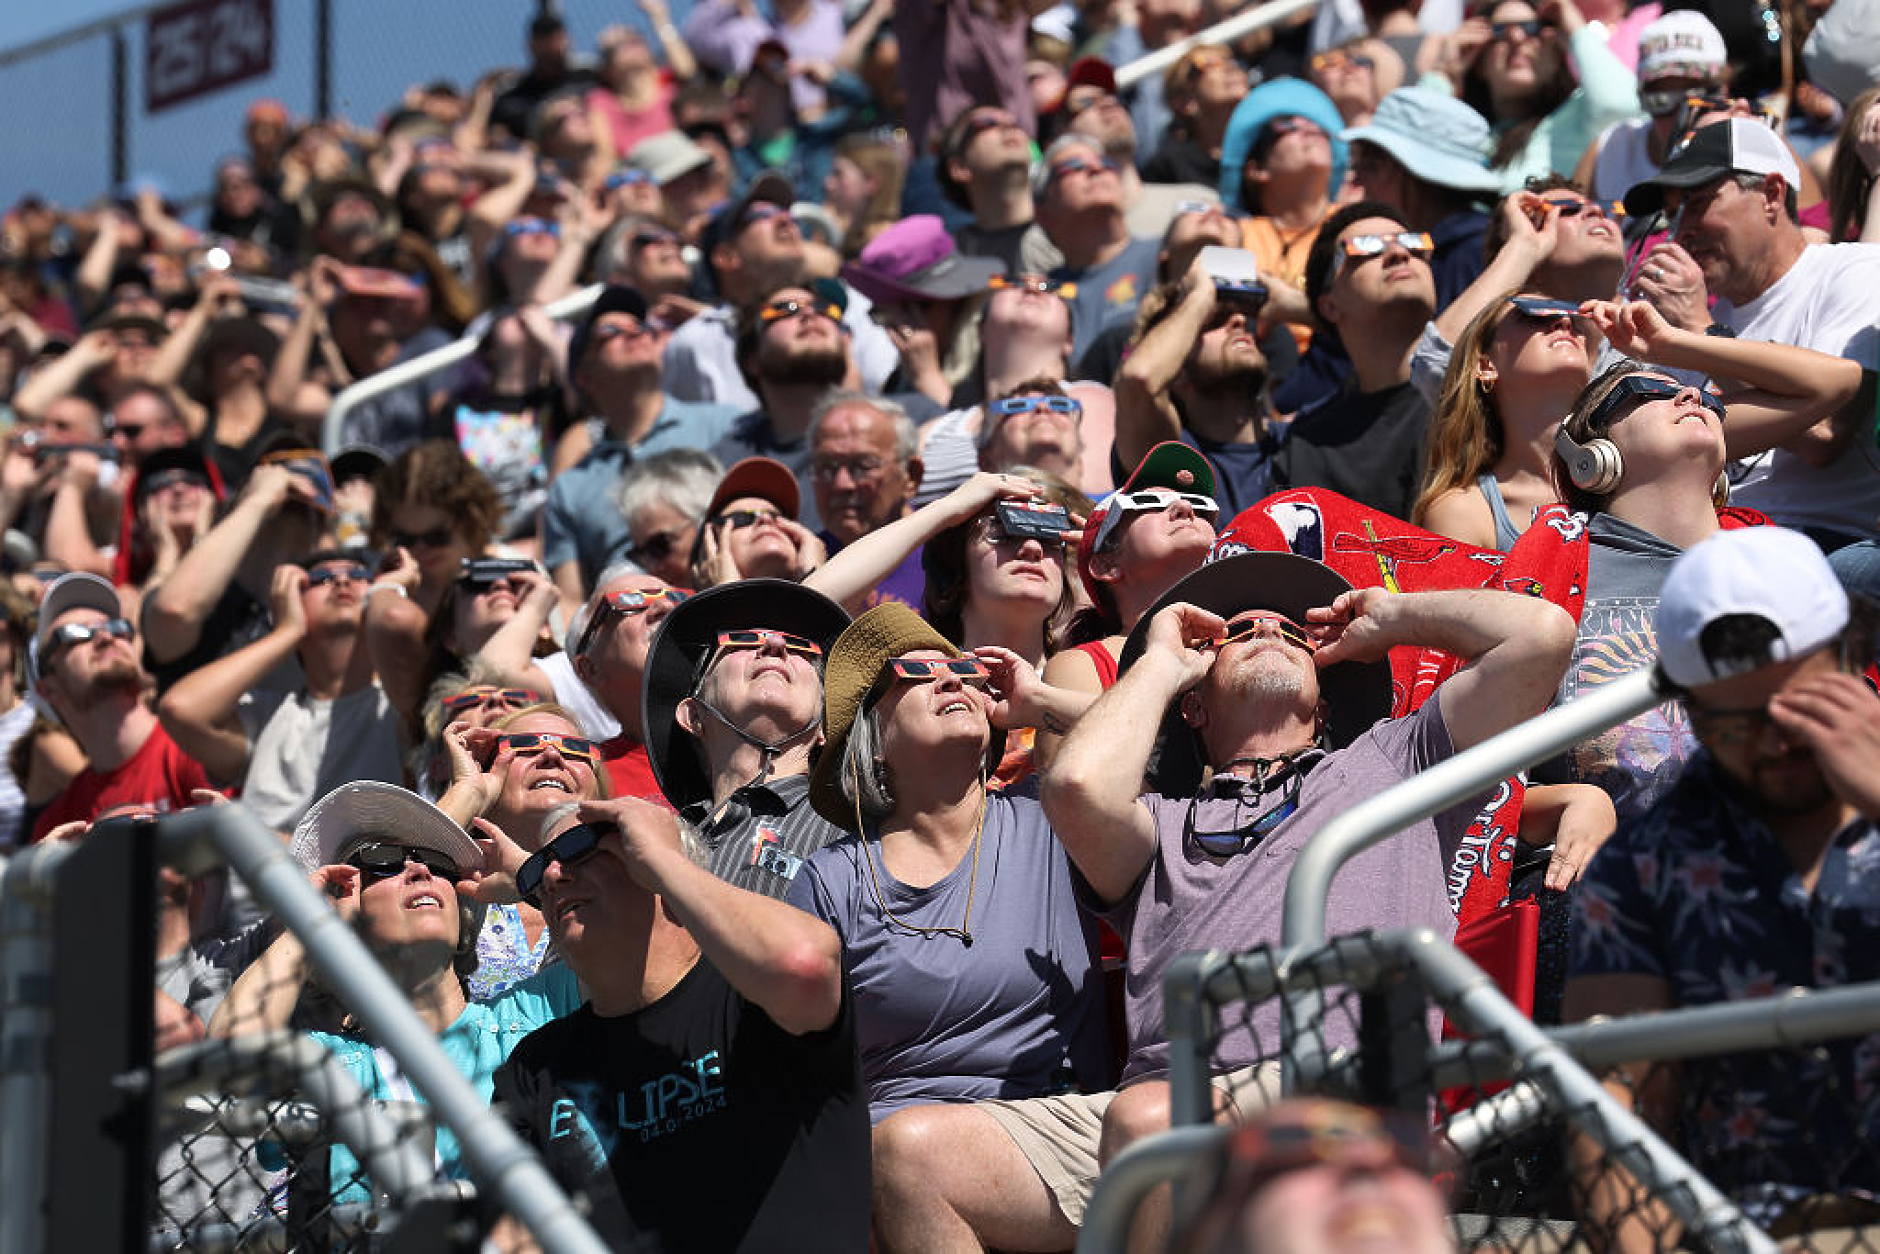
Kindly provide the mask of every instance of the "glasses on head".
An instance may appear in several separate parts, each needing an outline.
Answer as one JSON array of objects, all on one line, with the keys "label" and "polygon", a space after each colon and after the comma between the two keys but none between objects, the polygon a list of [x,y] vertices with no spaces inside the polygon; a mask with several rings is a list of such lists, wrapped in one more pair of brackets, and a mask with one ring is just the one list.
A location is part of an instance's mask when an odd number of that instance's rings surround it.
[{"label": "glasses on head", "polygon": [[591,857],[598,850],[601,840],[614,830],[611,825],[580,824],[563,832],[524,861],[516,875],[516,887],[519,895],[532,904],[539,904],[537,897],[550,864],[559,863],[566,869],[577,865]]},{"label": "glasses on head", "polygon": [[1681,399],[1688,394],[1713,413],[1721,423],[1727,410],[1722,399],[1696,386],[1651,375],[1634,374],[1622,377],[1592,411],[1587,420],[1588,431],[1605,432],[1639,404],[1654,401]]},{"label": "glasses on head", "polygon": [[917,683],[933,682],[948,677],[958,678],[963,684],[990,684],[990,671],[979,659],[968,657],[931,659],[902,656],[888,659],[889,672],[895,680]]},{"label": "glasses on head", "polygon": [[1626,214],[1622,202],[1603,202],[1562,196],[1542,198],[1544,204],[1557,210],[1563,219],[1584,214],[1618,220],[1622,220]]},{"label": "glasses on head", "polygon": [[128,620],[118,617],[89,624],[69,623],[56,628],[47,639],[43,653],[45,662],[49,663],[69,648],[87,643],[100,636],[108,636],[115,639],[128,640],[134,636],[134,628]]},{"label": "glasses on head", "polygon": [[437,851],[421,847],[390,843],[372,843],[359,846],[344,858],[343,864],[355,868],[375,880],[397,877],[403,874],[410,863],[422,865],[431,875],[453,882],[461,877],[461,870],[451,858]]},{"label": "glasses on head", "polygon": [[670,558],[684,533],[684,528],[661,530],[650,535],[643,542],[629,545],[623,555],[644,569],[651,563],[663,562]]},{"label": "glasses on head", "polygon": [[360,584],[368,582],[371,578],[371,571],[364,565],[355,563],[340,565],[322,565],[309,572],[306,586],[313,588],[341,582]]},{"label": "glasses on head", "polygon": [[636,321],[629,322],[609,321],[600,324],[593,328],[590,338],[597,344],[602,344],[620,337],[629,343],[656,335],[655,329],[643,323]]},{"label": "glasses on head", "polygon": [[1069,396],[1053,395],[1024,395],[1004,398],[990,402],[988,407],[993,414],[1002,419],[1024,414],[1041,413],[1057,413],[1080,419],[1084,409],[1079,401]]},{"label": "glasses on head", "polygon": [[1490,39],[1496,42],[1509,42],[1517,33],[1531,40],[1538,38],[1548,24],[1536,18],[1521,21],[1490,23]]},{"label": "glasses on head", "polygon": [[1375,65],[1374,59],[1368,56],[1356,55],[1340,51],[1329,51],[1314,55],[1310,62],[1310,70],[1315,73],[1325,73],[1348,68],[1371,70]]},{"label": "glasses on head", "polygon": [[1055,295],[1067,300],[1075,297],[1078,286],[1074,283],[1053,281],[1038,275],[1019,275],[1013,276],[1001,274],[992,277],[988,282],[990,290],[1020,290],[1049,295]]},{"label": "glasses on head", "polygon": [[1432,236],[1426,232],[1403,231],[1395,233],[1354,235],[1341,240],[1333,259],[1327,282],[1334,280],[1349,266],[1353,268],[1372,258],[1384,256],[1394,244],[1414,258],[1429,261],[1434,249]]},{"label": "glasses on head", "polygon": [[888,463],[885,459],[875,456],[863,455],[849,458],[830,457],[813,459],[810,467],[812,478],[818,482],[833,483],[845,470],[852,481],[861,482],[871,480],[883,472]]},{"label": "glasses on head", "polygon": [[621,187],[651,185],[655,182],[648,172],[635,168],[616,169],[604,178],[604,188],[609,191],[617,190]]},{"label": "glasses on head", "polygon": [[176,486],[186,485],[207,490],[208,482],[204,476],[184,468],[174,467],[156,473],[144,479],[140,485],[146,493],[154,494]]},{"label": "glasses on head", "polygon": [[1052,167],[1048,181],[1053,184],[1066,175],[1073,174],[1115,173],[1119,170],[1115,162],[1106,157],[1096,158],[1073,156]]},{"label": "glasses on head", "polygon": [[540,235],[559,236],[559,225],[550,220],[534,217],[522,217],[507,222],[504,227],[504,235],[509,238],[513,238],[530,235]]},{"label": "glasses on head", "polygon": [[410,532],[394,529],[391,533],[390,537],[394,547],[412,548],[442,548],[454,543],[456,538],[453,528],[448,524],[444,524],[423,532]]},{"label": "glasses on head", "polygon": [[775,523],[783,517],[779,510],[771,509],[740,509],[725,512],[716,516],[710,521],[714,524],[728,524],[732,531],[747,529],[760,523]]},{"label": "glasses on head", "polygon": [[770,302],[759,311],[760,322],[767,324],[802,315],[817,315],[841,324],[843,311],[832,303],[821,303],[793,298]]},{"label": "glasses on head", "polygon": [[491,706],[503,706],[513,710],[540,703],[540,695],[530,690],[515,688],[500,688],[488,687],[467,689],[444,699],[440,703],[443,710],[452,714],[473,708],[483,708]]},{"label": "glasses on head", "polygon": [[1302,626],[1282,615],[1270,612],[1259,612],[1236,618],[1229,623],[1223,635],[1215,642],[1218,646],[1250,639],[1269,631],[1285,643],[1309,652],[1316,652],[1317,643]]},{"label": "glasses on head", "polygon": [[1556,322],[1564,318],[1579,321],[1586,320],[1576,303],[1538,297],[1516,295],[1508,298],[1508,302],[1519,315],[1526,319],[1545,324]]},{"label": "glasses on head", "polygon": [[536,756],[552,746],[562,758],[582,761],[598,771],[600,763],[599,747],[593,741],[580,737],[550,732],[516,732],[499,734],[496,742],[498,750],[507,749],[522,756]]},{"label": "glasses on head", "polygon": [[686,600],[689,594],[679,589],[665,588],[652,591],[625,591],[608,594],[596,607],[574,650],[576,656],[584,654],[602,628],[614,619],[634,616],[643,613],[660,604],[675,606]]}]

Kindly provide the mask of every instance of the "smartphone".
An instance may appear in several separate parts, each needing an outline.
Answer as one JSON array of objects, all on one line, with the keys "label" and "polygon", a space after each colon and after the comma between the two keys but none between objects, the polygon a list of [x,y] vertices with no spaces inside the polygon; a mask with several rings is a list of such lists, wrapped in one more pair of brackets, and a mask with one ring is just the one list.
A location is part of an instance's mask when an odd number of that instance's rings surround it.
[{"label": "smartphone", "polygon": [[477,588],[490,586],[512,575],[536,570],[535,564],[525,559],[479,558],[466,558],[461,560],[459,580],[467,585]]},{"label": "smartphone", "polygon": [[329,513],[334,507],[334,487],[330,465],[324,455],[314,448],[284,449],[266,454],[259,460],[261,465],[280,464],[291,473],[308,482],[314,489],[316,505]]},{"label": "smartphone", "polygon": [[1068,511],[1064,506],[1045,502],[1001,500],[995,503],[995,509],[1000,525],[1007,536],[1016,539],[1035,539],[1047,545],[1064,543],[1066,534],[1072,527]]}]

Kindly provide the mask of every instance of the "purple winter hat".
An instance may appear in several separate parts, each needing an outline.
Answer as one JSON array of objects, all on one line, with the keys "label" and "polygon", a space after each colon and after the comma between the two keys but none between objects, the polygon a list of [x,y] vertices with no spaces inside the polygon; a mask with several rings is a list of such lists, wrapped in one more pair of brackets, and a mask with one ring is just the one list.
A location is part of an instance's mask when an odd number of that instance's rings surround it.
[{"label": "purple winter hat", "polygon": [[999,259],[959,254],[940,216],[917,213],[884,229],[864,248],[857,259],[842,266],[841,277],[873,302],[925,302],[958,299],[986,291],[992,278],[1005,272]]}]

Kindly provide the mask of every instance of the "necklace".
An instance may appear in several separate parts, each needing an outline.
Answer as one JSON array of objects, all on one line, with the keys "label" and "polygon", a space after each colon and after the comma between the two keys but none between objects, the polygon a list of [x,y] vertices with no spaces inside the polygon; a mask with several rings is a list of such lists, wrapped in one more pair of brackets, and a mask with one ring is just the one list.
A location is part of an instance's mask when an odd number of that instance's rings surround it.
[{"label": "necklace", "polygon": [[[957,927],[932,927],[913,924],[898,916],[887,908],[866,836],[861,838],[861,851],[868,868],[872,890],[882,915],[890,922],[912,933],[925,936],[956,936],[967,949],[974,943],[969,929],[971,912],[976,895],[976,879],[988,801],[982,774],[981,783],[981,803],[976,821],[972,847],[972,863],[969,878],[969,894],[961,924]],[[858,800],[856,805],[858,833],[864,833]]]},{"label": "necklace", "polygon": [[1294,286],[1303,286],[1303,261],[1295,262],[1293,252],[1302,242],[1308,245],[1315,239],[1326,215],[1321,214],[1319,218],[1291,233],[1282,228],[1277,218],[1269,215],[1253,219],[1256,223],[1263,224],[1272,234],[1277,252],[1276,272]]}]

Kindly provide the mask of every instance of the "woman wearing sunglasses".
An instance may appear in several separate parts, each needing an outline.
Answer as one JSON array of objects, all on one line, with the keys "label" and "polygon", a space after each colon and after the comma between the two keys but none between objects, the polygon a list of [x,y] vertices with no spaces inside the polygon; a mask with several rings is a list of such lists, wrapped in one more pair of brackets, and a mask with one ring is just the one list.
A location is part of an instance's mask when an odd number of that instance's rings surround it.
[{"label": "woman wearing sunglasses", "polygon": [[[297,828],[289,850],[337,913],[356,931],[460,1070],[487,1100],[495,1071],[528,1032],[574,1009],[581,999],[573,977],[560,967],[487,1003],[471,1001],[465,979],[476,967],[482,908],[457,895],[456,882],[484,865],[478,847],[448,815],[404,789],[378,782],[346,784],[315,803]],[[228,1037],[307,1024],[299,1003],[313,978],[306,952],[295,932],[286,929],[236,981],[210,1021],[210,1036]],[[311,1035],[335,1056],[372,1100],[424,1100],[401,1075],[384,1073],[377,1050],[350,1009],[341,1006],[338,1021]],[[350,1151],[340,1146],[330,1150],[331,1196],[336,1203],[370,1201],[363,1170]],[[439,1127],[436,1151],[441,1176],[465,1178],[461,1148],[449,1130]]]},{"label": "woman wearing sunglasses", "polygon": [[[1759,516],[1719,515],[1729,458],[1778,442],[1792,441],[1851,399],[1860,384],[1855,362],[1789,346],[1691,334],[1669,327],[1648,303],[1590,303],[1587,312],[1615,349],[1658,364],[1627,359],[1603,372],[1581,393],[1554,439],[1551,467],[1557,491],[1570,507],[1585,513],[1591,550],[1585,601],[1574,656],[1560,689],[1563,701],[1656,659],[1654,623],[1659,587],[1675,558],[1725,526],[1764,521]],[[1667,787],[1693,745],[1682,716],[1668,704],[1579,746],[1569,756],[1574,781],[1599,783],[1612,795],[1621,822],[1639,813]],[[1751,387],[1724,400],[1664,372],[1664,365],[1739,380]]]},{"label": "woman wearing sunglasses", "polygon": [[874,1120],[919,1103],[1022,1097],[1056,1090],[1067,1080],[1101,1086],[1107,1070],[1101,995],[1090,930],[1074,901],[1067,862],[1034,800],[988,792],[988,763],[997,760],[998,726],[1043,717],[1027,671],[1008,672],[1009,687],[994,693],[986,662],[961,652],[900,603],[884,603],[861,616],[833,642],[825,668],[825,745],[811,773],[810,801],[820,815],[852,834],[814,854],[793,880],[786,899],[829,922],[841,937],[853,989],[863,1069]]}]

